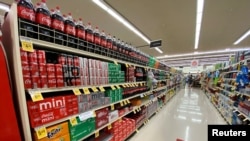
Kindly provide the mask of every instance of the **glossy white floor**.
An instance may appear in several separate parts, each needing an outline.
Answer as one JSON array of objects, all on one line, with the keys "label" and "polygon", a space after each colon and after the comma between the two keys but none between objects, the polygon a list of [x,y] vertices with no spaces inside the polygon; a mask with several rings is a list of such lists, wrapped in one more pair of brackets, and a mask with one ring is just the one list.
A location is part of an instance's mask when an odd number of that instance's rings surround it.
[{"label": "glossy white floor", "polygon": [[184,141],[207,141],[207,125],[210,124],[226,124],[226,123],[219,114],[213,105],[209,101],[205,94],[199,89],[194,89],[186,88],[179,91],[177,95],[172,98],[168,103],[159,113],[152,117],[148,124],[140,129],[139,132],[129,139],[129,141],[176,141],[178,137]]}]

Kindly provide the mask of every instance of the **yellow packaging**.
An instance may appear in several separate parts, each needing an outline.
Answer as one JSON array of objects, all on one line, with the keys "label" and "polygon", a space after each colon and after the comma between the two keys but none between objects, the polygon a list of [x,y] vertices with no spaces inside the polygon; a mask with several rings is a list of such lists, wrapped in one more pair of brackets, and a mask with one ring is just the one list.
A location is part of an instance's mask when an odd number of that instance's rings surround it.
[{"label": "yellow packaging", "polygon": [[[39,140],[37,137],[36,132],[34,132],[34,137],[35,139],[33,140],[38,141],[57,141],[58,139],[56,138],[61,137],[62,137],[67,134],[69,134],[68,123],[69,122],[65,122],[52,126],[46,128],[47,130],[47,137],[43,138]],[[68,140],[63,140],[66,141]]]},{"label": "yellow packaging", "polygon": [[64,135],[54,139],[48,141],[70,141],[70,137],[69,133],[68,133]]}]

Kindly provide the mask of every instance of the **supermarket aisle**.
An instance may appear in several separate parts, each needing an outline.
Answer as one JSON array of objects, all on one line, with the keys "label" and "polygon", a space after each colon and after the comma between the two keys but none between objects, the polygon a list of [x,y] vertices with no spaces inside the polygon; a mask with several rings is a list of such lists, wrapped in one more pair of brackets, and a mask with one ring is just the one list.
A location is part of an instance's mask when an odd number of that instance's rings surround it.
[{"label": "supermarket aisle", "polygon": [[209,101],[205,94],[201,90],[197,89],[191,89],[187,88],[183,89],[174,97],[169,102],[158,114],[153,117],[147,125],[141,128],[140,132],[132,137],[129,141],[176,141],[177,138],[181,139],[184,141],[207,141],[207,124],[227,124],[222,118],[217,111]]}]

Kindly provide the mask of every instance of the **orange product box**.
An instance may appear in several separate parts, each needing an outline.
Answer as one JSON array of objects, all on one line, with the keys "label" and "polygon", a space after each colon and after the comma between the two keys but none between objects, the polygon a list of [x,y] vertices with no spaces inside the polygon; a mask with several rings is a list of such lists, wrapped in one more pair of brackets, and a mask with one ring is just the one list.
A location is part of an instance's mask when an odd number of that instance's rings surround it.
[{"label": "orange product box", "polygon": [[69,132],[68,134],[66,134],[57,138],[50,140],[46,140],[49,141],[71,141],[70,138]]},{"label": "orange product box", "polygon": [[131,99],[131,104],[134,106],[140,106],[142,103],[143,102],[139,99],[133,99],[132,101]]},{"label": "orange product box", "polygon": [[65,141],[70,141],[69,133],[68,122],[64,122],[53,126],[51,126],[46,128],[47,130],[47,137],[43,138],[39,140],[37,137],[36,132],[34,132],[34,137],[35,141],[58,141],[56,140],[60,141],[60,140],[56,138],[62,138],[62,137],[66,139],[68,138],[68,140],[62,140]]}]

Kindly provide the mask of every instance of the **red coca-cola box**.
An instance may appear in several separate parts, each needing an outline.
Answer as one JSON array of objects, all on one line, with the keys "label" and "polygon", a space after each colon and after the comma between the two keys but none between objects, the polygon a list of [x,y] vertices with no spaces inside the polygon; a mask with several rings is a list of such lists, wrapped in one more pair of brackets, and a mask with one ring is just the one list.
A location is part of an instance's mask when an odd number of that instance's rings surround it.
[{"label": "red coca-cola box", "polygon": [[28,59],[30,63],[37,63],[37,54],[35,49],[33,52],[28,52]]},{"label": "red coca-cola box", "polygon": [[29,75],[23,75],[24,87],[26,89],[32,89],[33,87],[32,88],[32,83],[31,76]]},{"label": "red coca-cola box", "polygon": [[40,63],[44,63],[45,65],[46,61],[45,52],[44,50],[38,50],[36,51],[37,57],[37,62]]},{"label": "red coca-cola box", "polygon": [[48,88],[48,82],[47,77],[48,76],[44,75],[39,77],[38,86],[40,88]]},{"label": "red coca-cola box", "polygon": [[57,85],[56,78],[55,76],[48,76],[48,88],[56,88]]},{"label": "red coca-cola box", "polygon": [[39,88],[39,76],[38,75],[36,76],[31,76],[32,84],[32,88],[34,89]]},{"label": "red coca-cola box", "polygon": [[31,62],[29,63],[30,67],[30,72],[31,76],[39,76],[39,71],[38,64],[35,62]]},{"label": "red coca-cola box", "polygon": [[75,85],[77,86],[81,86],[81,81],[80,77],[76,77],[78,78],[75,78]]},{"label": "red coca-cola box", "polygon": [[108,123],[109,121],[107,117],[103,117],[105,118],[96,118],[96,129],[97,129]]},{"label": "red coca-cola box", "polygon": [[59,87],[64,87],[64,81],[63,76],[56,76],[56,86]]},{"label": "red coca-cola box", "polygon": [[28,55],[27,51],[24,51],[21,47],[20,50],[21,61],[26,62],[28,62]]},{"label": "red coca-cola box", "polygon": [[58,60],[59,64],[66,65],[67,65],[67,55],[65,54],[61,54],[58,56]]},{"label": "red coca-cola box", "polygon": [[104,109],[97,110],[95,111],[96,115],[97,120],[99,118],[103,118],[108,117],[109,112],[108,108],[102,108]]},{"label": "red coca-cola box", "polygon": [[48,64],[46,64],[47,74],[49,76],[55,76],[55,65],[50,63]]},{"label": "red coca-cola box", "polygon": [[30,67],[28,63],[28,62],[23,61],[21,62],[22,64],[22,69],[23,75],[30,75]]},{"label": "red coca-cola box", "polygon": [[39,75],[41,76],[45,76],[46,75],[47,77],[47,68],[45,63],[39,63],[38,67],[39,65]]},{"label": "red coca-cola box", "polygon": [[75,67],[80,67],[80,60],[78,56],[74,56],[73,59],[73,63]]},{"label": "red coca-cola box", "polygon": [[60,64],[55,64],[55,72],[56,76],[63,76],[63,74],[62,65]]}]

